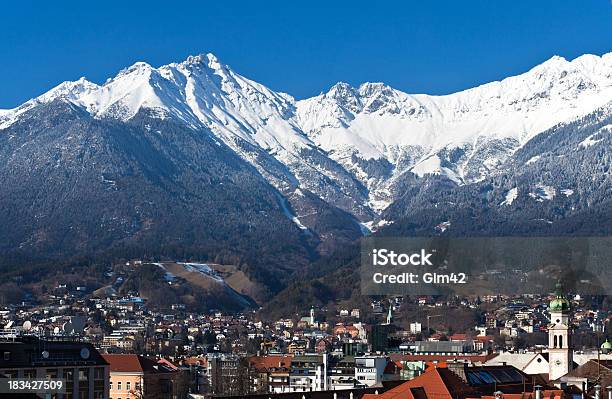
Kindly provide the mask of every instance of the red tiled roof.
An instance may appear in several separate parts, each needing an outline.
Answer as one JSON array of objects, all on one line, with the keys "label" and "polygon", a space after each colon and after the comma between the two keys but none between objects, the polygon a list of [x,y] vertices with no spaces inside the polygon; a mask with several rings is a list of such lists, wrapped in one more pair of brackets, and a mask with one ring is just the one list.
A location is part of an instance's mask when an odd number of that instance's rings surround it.
[{"label": "red tiled roof", "polygon": [[165,373],[174,371],[172,368],[164,364],[160,364],[155,360],[147,358],[143,356],[132,354],[104,354],[103,357],[110,365],[110,372],[135,373]]},{"label": "red tiled roof", "polygon": [[264,371],[276,369],[289,368],[293,357],[292,355],[269,355],[267,356],[256,356],[249,358],[249,364],[255,369],[260,371]]},{"label": "red tiled roof", "polygon": [[143,372],[143,370],[137,355],[131,354],[102,354],[103,358],[110,364],[110,372]]},{"label": "red tiled roof", "polygon": [[[503,399],[523,399],[535,396],[531,391],[535,382],[518,384],[511,382],[495,385],[491,384],[471,385],[449,368],[430,367],[421,375],[381,394],[373,394],[365,395],[362,399],[422,399],[426,398],[439,399],[468,398],[476,398],[495,399],[491,396],[496,389],[504,392]],[[546,389],[543,396],[547,398],[561,399],[562,390]]]},{"label": "red tiled roof", "polygon": [[158,364],[163,365],[172,370],[178,370],[178,367],[167,359],[162,358],[157,361]]},{"label": "red tiled roof", "polygon": [[363,399],[416,399],[414,394],[413,388],[423,388],[428,397],[439,399],[454,399],[447,388],[444,380],[440,373],[440,369],[432,368],[420,376],[406,382],[382,394],[368,394],[364,395]]},{"label": "red tiled roof", "polygon": [[185,365],[190,366],[199,365],[204,367],[207,366],[208,362],[206,358],[204,357],[189,357],[184,359],[182,363]]}]

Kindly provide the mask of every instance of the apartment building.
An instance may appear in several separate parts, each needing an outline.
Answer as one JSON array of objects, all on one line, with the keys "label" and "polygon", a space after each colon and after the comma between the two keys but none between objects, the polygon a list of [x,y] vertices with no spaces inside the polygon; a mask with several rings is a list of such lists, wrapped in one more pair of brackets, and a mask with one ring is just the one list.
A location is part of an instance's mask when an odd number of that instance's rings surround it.
[{"label": "apartment building", "polygon": [[0,377],[5,378],[29,378],[44,379],[48,378],[65,380],[67,388],[66,393],[56,395],[56,399],[109,399],[109,364],[91,344],[72,339],[58,337],[41,339],[34,336],[20,336],[14,335],[10,337],[0,337]]},{"label": "apartment building", "polygon": [[291,367],[289,372],[290,392],[299,392],[320,391],[328,389],[328,358],[327,354],[306,354],[294,356],[291,361]]},{"label": "apartment building", "polygon": [[370,387],[382,384],[384,372],[388,362],[388,358],[381,356],[357,356],[355,359],[355,378],[359,384],[365,385]]},{"label": "apartment building", "polygon": [[189,379],[188,374],[165,362],[160,362],[140,355],[130,354],[107,354],[102,356],[110,366],[110,378],[109,382],[110,392],[110,399],[177,399],[183,397],[189,385]]}]

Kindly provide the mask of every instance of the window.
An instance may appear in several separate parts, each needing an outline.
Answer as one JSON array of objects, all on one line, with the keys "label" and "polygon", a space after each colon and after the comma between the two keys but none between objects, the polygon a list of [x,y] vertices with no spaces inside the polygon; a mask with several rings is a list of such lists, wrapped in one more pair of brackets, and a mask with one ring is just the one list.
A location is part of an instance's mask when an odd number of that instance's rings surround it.
[{"label": "window", "polygon": [[105,391],[105,377],[104,368],[100,367],[93,369],[93,376],[94,380],[93,385],[93,395],[94,399],[103,399]]},{"label": "window", "polygon": [[24,370],[23,374],[23,378],[35,378],[36,376],[36,370],[34,369],[26,369],[28,370]]},{"label": "window", "polygon": [[10,359],[10,352],[6,351],[3,354],[4,361],[9,361]]},{"label": "window", "polygon": [[94,379],[97,380],[103,380],[104,378],[104,368],[100,368],[102,367],[98,368],[95,368],[94,371]]},{"label": "window", "polygon": [[128,381],[127,383],[126,381],[126,390],[129,391],[130,391],[131,385],[132,384]]},{"label": "window", "polygon": [[[122,384],[120,380],[118,383],[117,381],[117,390],[121,390],[122,388]],[[120,399],[119,397],[118,399]]]},{"label": "window", "polygon": [[5,370],[2,372],[6,377],[7,378],[17,378],[18,374],[18,370]]},{"label": "window", "polygon": [[111,380],[109,383],[109,390],[113,390],[113,383]]},{"label": "window", "polygon": [[65,394],[64,395],[64,399],[73,399],[75,398],[74,385],[75,374],[74,373],[74,369],[64,369],[63,374],[64,378],[66,382],[67,390]]},{"label": "window", "polygon": [[78,375],[79,381],[88,381],[89,377],[89,370],[87,369],[78,369]]},{"label": "window", "polygon": [[77,377],[79,381],[78,395],[78,399],[86,399],[90,397],[89,384],[89,370],[91,369],[85,368],[78,369]]}]

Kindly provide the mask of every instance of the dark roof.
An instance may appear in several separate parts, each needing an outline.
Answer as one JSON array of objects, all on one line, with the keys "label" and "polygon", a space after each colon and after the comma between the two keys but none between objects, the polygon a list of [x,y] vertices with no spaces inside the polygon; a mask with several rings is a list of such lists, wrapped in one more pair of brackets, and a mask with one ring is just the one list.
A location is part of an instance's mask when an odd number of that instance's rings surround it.
[{"label": "dark roof", "polygon": [[592,361],[596,362],[597,363],[603,367],[607,368],[611,370],[612,370],[612,360],[599,360],[593,359]]},{"label": "dark roof", "polygon": [[567,377],[574,377],[585,378],[593,383],[597,382],[601,385],[605,387],[612,384],[612,360],[602,360],[592,359],[587,362],[574,369],[560,379]]},{"label": "dark roof", "polygon": [[[13,340],[4,340],[0,341],[0,368],[47,367],[90,365],[106,365],[108,364],[96,349],[89,343],[81,342],[77,340],[43,340],[33,336],[17,337]],[[8,360],[5,360],[4,353],[8,352]]]},{"label": "dark roof", "polygon": [[527,377],[514,367],[507,367],[495,368],[490,367],[486,368],[471,368],[466,371],[467,381],[471,386],[477,386],[495,384],[518,384],[523,382]]}]

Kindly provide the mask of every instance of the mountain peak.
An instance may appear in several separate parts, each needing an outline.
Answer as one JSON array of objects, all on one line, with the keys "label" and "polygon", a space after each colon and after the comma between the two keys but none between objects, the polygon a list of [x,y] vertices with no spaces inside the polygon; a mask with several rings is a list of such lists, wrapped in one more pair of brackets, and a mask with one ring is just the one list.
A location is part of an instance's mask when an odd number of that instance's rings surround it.
[{"label": "mountain peak", "polygon": [[66,81],[61,83],[45,93],[25,104],[47,103],[59,98],[64,98],[74,102],[81,96],[92,92],[101,88],[96,84],[89,81],[84,77],[82,77],[75,81]]},{"label": "mountain peak", "polygon": [[207,65],[210,63],[219,62],[219,61],[214,54],[210,53],[199,53],[201,54],[193,55],[189,55],[183,63],[185,64],[189,64],[196,65],[203,64]]},{"label": "mountain peak", "polygon": [[131,75],[134,76],[138,76],[147,75],[151,73],[154,69],[151,65],[147,63],[142,61],[138,61],[130,66],[119,71],[115,77],[110,79],[107,83],[114,80],[117,80],[123,77]]},{"label": "mountain peak", "polygon": [[118,76],[123,75],[129,74],[135,72],[149,71],[153,69],[154,69],[151,65],[147,63],[142,61],[137,61],[139,62],[136,62],[130,66],[122,70],[118,73]]},{"label": "mountain peak", "polygon": [[358,95],[357,90],[347,83],[343,82],[338,82],[330,88],[328,92],[324,94],[326,98],[327,97],[338,99],[344,98],[349,95],[354,96]]},{"label": "mountain peak", "polygon": [[[211,70],[216,72],[225,71],[229,70],[229,66],[222,63],[214,54],[210,53],[201,53],[194,56],[192,55],[188,56],[186,60],[179,64],[187,69],[196,68],[207,68]],[[176,65],[175,63],[170,65]]]},{"label": "mountain peak", "polygon": [[566,63],[568,62],[566,58],[562,56],[557,55],[553,55],[551,58],[544,62],[545,63],[557,64],[558,63]]},{"label": "mountain peak", "polygon": [[593,74],[606,76],[610,76],[607,70],[612,68],[612,53],[607,53],[600,56],[592,54],[584,54],[577,57],[570,61],[563,57],[556,55],[552,57],[540,64],[532,68],[531,71],[539,72],[548,71],[553,71],[568,72],[572,71],[587,74]]},{"label": "mountain peak", "polygon": [[220,60],[212,53],[206,53],[205,56],[209,63],[220,63]]},{"label": "mountain peak", "polygon": [[393,93],[394,89],[388,85],[382,82],[364,82],[359,87],[359,93],[363,96],[370,96],[376,94],[385,94],[389,95]]},{"label": "mountain peak", "polygon": [[333,85],[329,90],[329,92],[333,92],[347,90],[354,90],[354,89],[349,83],[340,81]]}]

